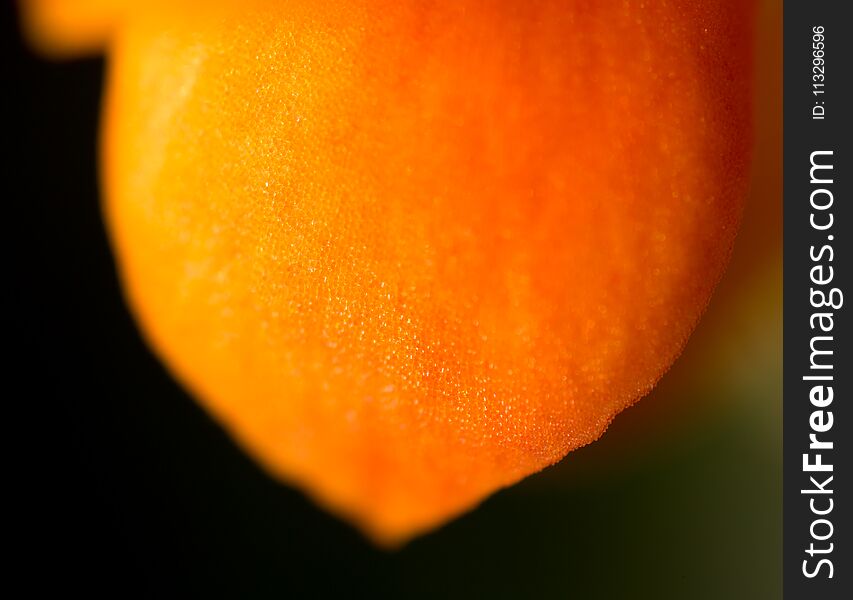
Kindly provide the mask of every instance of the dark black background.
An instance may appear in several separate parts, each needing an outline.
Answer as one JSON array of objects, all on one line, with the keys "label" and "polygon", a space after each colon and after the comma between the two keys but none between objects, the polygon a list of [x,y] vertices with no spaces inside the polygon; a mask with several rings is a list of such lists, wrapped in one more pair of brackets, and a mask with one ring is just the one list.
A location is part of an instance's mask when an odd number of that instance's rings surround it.
[{"label": "dark black background", "polygon": [[[625,453],[625,466],[598,478],[572,472],[573,464],[595,463],[603,443],[580,450],[559,467],[494,496],[475,511],[393,553],[376,549],[347,525],[315,508],[300,492],[267,477],[179,387],[143,343],[124,304],[100,214],[97,184],[97,127],[104,63],[100,58],[54,64],[33,55],[21,41],[12,3],[2,2],[2,21],[4,182],[3,227],[7,244],[4,295],[14,308],[5,312],[9,374],[3,403],[13,466],[22,481],[7,492],[23,504],[8,517],[23,534],[13,551],[26,569],[24,580],[28,591],[83,592],[89,597],[299,597],[445,597],[762,598],[778,596],[779,505],[773,500],[779,482],[776,449],[755,435],[755,421],[763,415],[746,417],[728,408],[705,414],[701,428],[689,428],[681,437]],[[625,440],[633,418],[655,404],[651,397],[616,421],[606,440]]]}]

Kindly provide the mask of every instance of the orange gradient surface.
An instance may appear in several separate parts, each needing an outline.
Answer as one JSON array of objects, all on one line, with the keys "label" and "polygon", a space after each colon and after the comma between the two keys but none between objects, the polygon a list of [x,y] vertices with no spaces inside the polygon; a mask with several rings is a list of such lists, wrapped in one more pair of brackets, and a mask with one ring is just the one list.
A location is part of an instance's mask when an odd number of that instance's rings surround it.
[{"label": "orange gradient surface", "polygon": [[649,391],[682,351],[728,261],[746,191],[750,140],[752,5],[737,0],[649,2],[474,1],[448,2],[134,2],[27,2],[24,18],[35,42],[50,52],[104,46],[110,59],[102,144],[105,210],[128,298],[150,342],[173,371],[258,461],[383,542],[398,542],[440,523],[600,436],[614,416]]}]

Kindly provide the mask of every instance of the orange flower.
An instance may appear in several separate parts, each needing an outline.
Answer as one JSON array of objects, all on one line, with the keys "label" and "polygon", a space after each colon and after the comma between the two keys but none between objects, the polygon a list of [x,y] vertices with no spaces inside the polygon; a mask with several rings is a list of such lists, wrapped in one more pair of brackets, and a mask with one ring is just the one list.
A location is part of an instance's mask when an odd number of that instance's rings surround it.
[{"label": "orange flower", "polygon": [[106,47],[110,60],[103,139],[104,208],[130,303],[150,341],[174,372],[268,470],[307,489],[318,501],[349,517],[379,541],[397,542],[439,523],[599,437],[615,415],[650,390],[682,350],[728,260],[745,192],[749,148],[751,5],[735,0],[650,2],[612,1],[315,2],[42,0],[26,4],[25,21],[35,43],[52,53]]}]

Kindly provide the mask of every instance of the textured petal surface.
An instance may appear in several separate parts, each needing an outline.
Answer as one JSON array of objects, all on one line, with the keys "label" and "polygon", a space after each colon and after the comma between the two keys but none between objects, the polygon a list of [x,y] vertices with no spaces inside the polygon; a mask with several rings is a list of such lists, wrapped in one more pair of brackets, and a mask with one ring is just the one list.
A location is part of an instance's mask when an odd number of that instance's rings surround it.
[{"label": "textured petal surface", "polygon": [[212,5],[178,2],[137,5],[112,33],[104,139],[106,212],[130,302],[154,346],[176,374],[262,464],[384,541],[396,542],[435,525],[600,436],[614,415],[646,393],[674,361],[695,325],[729,257],[745,190],[749,147],[751,8],[743,1],[632,1],[282,2],[251,0]]}]

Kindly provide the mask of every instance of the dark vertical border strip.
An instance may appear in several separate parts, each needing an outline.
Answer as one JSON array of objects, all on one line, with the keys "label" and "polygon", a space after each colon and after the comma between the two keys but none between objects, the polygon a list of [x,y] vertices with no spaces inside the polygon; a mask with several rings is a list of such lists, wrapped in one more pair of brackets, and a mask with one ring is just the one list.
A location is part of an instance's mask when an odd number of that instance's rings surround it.
[{"label": "dark vertical border strip", "polygon": [[853,566],[850,486],[853,433],[850,403],[853,399],[850,316],[850,250],[853,221],[850,208],[853,159],[849,114],[853,109],[850,80],[853,68],[853,22],[847,17],[849,2],[789,0],[784,2],[784,352],[784,592],[787,599],[823,599],[850,598]]}]

